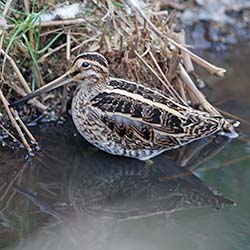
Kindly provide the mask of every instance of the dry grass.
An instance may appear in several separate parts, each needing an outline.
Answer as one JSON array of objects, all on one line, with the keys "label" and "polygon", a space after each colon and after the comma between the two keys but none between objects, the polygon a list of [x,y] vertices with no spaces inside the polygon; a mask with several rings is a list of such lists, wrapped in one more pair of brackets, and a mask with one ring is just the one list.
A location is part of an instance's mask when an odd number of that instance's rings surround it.
[{"label": "dry grass", "polygon": [[[215,66],[190,51],[189,46],[185,44],[185,31],[175,32],[175,15],[159,9],[159,5],[153,2],[144,8],[139,8],[135,1],[90,0],[84,7],[80,15],[73,19],[61,20],[52,20],[45,22],[38,22],[39,18],[43,13],[41,9],[42,1],[34,1],[26,0],[23,6],[14,1],[10,0],[0,5],[3,9],[2,20],[6,20],[8,24],[0,26],[1,72],[1,81],[0,98],[5,107],[1,107],[2,117],[2,126],[31,152],[32,148],[30,142],[36,142],[15,111],[8,106],[8,100],[14,100],[29,93],[33,90],[62,75],[68,68],[72,59],[81,52],[88,51],[100,51],[109,61],[111,74],[118,77],[141,82],[163,90],[178,101],[208,112],[212,115],[219,115],[218,111],[211,105],[197,88],[194,81],[195,76],[193,63],[197,64],[216,76],[223,76],[225,70]],[[18,110],[22,117],[37,116],[41,114],[49,114],[49,106],[60,116],[59,110],[65,110],[66,94],[62,94],[61,90],[57,90],[31,102]],[[52,8],[54,1],[48,1],[47,7]],[[7,128],[7,119],[11,122],[13,128]]]}]

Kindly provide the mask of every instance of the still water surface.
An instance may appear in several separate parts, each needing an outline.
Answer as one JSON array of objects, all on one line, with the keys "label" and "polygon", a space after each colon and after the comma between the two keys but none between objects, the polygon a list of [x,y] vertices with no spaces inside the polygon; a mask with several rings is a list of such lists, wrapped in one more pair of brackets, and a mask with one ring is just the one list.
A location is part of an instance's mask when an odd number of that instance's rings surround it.
[{"label": "still water surface", "polygon": [[219,53],[204,55],[216,63],[229,68],[226,78],[221,80],[208,78],[209,85],[205,91],[215,105],[241,118],[240,136],[230,142],[223,136],[209,138],[192,144],[178,150],[156,158],[152,166],[136,160],[111,156],[97,150],[79,137],[70,121],[65,125],[46,124],[33,130],[41,144],[42,149],[32,161],[25,161],[19,152],[12,152],[4,148],[0,148],[0,249],[13,249],[32,250],[52,249],[131,250],[135,249],[154,250],[189,250],[217,249],[221,250],[250,249],[250,124],[249,72],[250,56],[249,48],[224,54],[223,59]]}]

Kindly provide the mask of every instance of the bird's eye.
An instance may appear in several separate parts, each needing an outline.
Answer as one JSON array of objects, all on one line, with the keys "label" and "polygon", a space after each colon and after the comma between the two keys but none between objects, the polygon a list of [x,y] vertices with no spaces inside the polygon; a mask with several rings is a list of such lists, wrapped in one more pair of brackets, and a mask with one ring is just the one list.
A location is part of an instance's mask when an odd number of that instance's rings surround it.
[{"label": "bird's eye", "polygon": [[82,65],[82,67],[86,69],[90,67],[90,64],[87,62],[83,62]]}]

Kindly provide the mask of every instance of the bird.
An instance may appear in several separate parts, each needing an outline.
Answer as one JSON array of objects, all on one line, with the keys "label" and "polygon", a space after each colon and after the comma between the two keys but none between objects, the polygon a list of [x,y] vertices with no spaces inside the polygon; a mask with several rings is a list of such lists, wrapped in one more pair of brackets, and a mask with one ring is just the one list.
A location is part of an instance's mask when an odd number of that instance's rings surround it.
[{"label": "bird", "polygon": [[14,106],[20,103],[73,81],[75,81],[77,86],[72,101],[72,116],[75,126],[78,131],[87,141],[101,150],[114,155],[136,158],[140,160],[148,160],[168,150],[174,149],[199,139],[209,136],[229,127],[228,121],[223,116],[219,115],[213,116],[207,112],[196,109],[187,104],[181,102],[169,94],[166,94],[155,88],[149,87],[144,84],[110,76],[108,61],[104,56],[96,52],[86,52],[77,56],[73,61],[70,69],[63,75],[57,79],[15,102]]}]

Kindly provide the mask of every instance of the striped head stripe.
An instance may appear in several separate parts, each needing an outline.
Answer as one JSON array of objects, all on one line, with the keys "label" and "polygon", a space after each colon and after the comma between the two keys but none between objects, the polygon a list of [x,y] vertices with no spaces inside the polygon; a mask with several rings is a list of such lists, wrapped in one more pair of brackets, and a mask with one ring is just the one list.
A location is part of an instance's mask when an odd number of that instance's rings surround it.
[{"label": "striped head stripe", "polygon": [[91,61],[98,62],[98,63],[106,68],[108,68],[108,63],[105,57],[100,54],[96,52],[88,52],[81,54],[75,58],[72,65],[79,59],[81,58],[86,60]]}]

